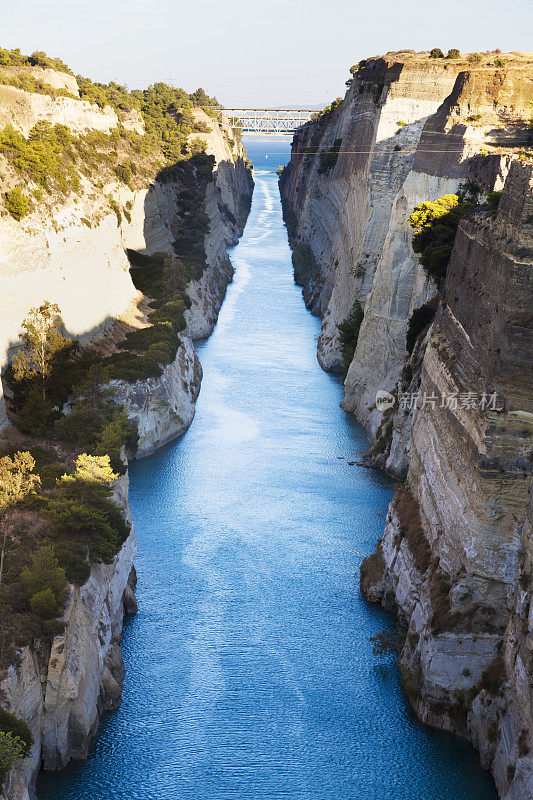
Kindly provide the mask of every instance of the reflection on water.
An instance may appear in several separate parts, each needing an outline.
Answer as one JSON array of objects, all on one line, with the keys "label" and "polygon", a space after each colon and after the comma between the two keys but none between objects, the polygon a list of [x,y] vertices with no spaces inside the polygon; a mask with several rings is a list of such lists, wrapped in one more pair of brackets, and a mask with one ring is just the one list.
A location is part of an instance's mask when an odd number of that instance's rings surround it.
[{"label": "reflection on water", "polygon": [[105,717],[87,762],[70,766],[61,776],[44,776],[39,785],[40,800],[282,800],[492,800],[496,795],[473,750],[463,742],[422,727],[413,716],[400,690],[396,665],[375,663],[368,637],[393,621],[382,611],[363,602],[358,587],[359,554],[370,552],[381,532],[393,485],[382,474],[347,464],[367,449],[366,437],[354,421],[340,410],[342,383],[319,369],[315,355],[320,323],[305,310],[299,289],[294,286],[274,173],[264,172],[288,158],[288,144],[254,139],[248,150],[257,168],[253,209],[243,238],[231,255],[237,271],[213,336],[198,348],[205,373],[195,419],[186,436],[131,467],[131,504],[138,535],[139,615],[127,623],[123,640],[127,674],[122,708]]}]

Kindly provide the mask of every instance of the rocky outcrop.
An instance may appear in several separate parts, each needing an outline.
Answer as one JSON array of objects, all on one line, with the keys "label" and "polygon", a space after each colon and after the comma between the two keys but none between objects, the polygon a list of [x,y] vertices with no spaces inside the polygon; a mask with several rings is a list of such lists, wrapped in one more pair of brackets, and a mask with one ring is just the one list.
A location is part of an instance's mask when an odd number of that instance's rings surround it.
[{"label": "rocky outcrop", "polygon": [[[72,587],[62,618],[66,632],[53,640],[51,650],[45,646],[27,647],[22,652],[20,666],[9,668],[7,676],[2,682],[3,703],[9,711],[28,723],[34,738],[34,745],[21,770],[11,774],[2,796],[9,800],[24,800],[33,794],[36,775],[43,764],[46,769],[61,769],[72,758],[85,758],[90,741],[96,730],[100,714],[107,709],[116,708],[120,703],[124,671],[120,643],[124,613],[135,613],[135,608],[131,577],[136,550],[134,527],[111,565],[94,564],[88,581],[81,587]],[[114,499],[123,508],[126,519],[131,523],[128,502],[128,478],[126,474],[117,481]]]},{"label": "rocky outcrop", "polygon": [[[360,66],[342,104],[295,136],[291,162],[280,182],[286,220],[306,303],[324,318],[317,356],[326,369],[340,369],[340,349],[336,326],[348,317],[357,300],[365,310],[355,352],[346,377],[343,406],[363,423],[373,441],[370,462],[406,480],[391,504],[382,541],[361,568],[361,589],[368,599],[396,611],[407,633],[400,660],[406,692],[419,716],[430,725],[465,736],[477,747],[503,798],[517,800],[533,795],[532,655],[533,651],[533,582],[530,496],[533,411],[530,376],[533,233],[531,160],[516,153],[527,143],[533,69],[531,58],[510,56],[478,66],[435,64],[422,55],[392,54]],[[489,191],[504,189],[496,215],[480,204],[460,222],[444,287],[438,295],[412,249],[408,219],[415,205],[455,191],[467,185],[482,202]],[[406,350],[406,330],[412,311],[430,299],[436,311],[435,320],[421,331],[410,357]],[[401,405],[399,399],[420,394],[419,404]],[[389,392],[390,404],[376,404],[377,392]]]},{"label": "rocky outcrop", "polygon": [[[132,283],[126,251],[130,248],[146,254],[162,253],[174,258],[173,246],[179,211],[177,196],[182,188],[174,171],[167,171],[145,187],[133,188],[116,180],[101,187],[82,176],[82,190],[77,197],[69,196],[54,204],[44,201],[19,223],[4,211],[0,217],[0,278],[1,282],[0,367],[5,366],[10,347],[16,344],[21,323],[30,308],[47,300],[59,304],[67,332],[104,350],[115,345],[115,326],[147,323],[139,304],[142,298]],[[3,793],[8,800],[26,800],[32,794],[38,768],[61,769],[71,758],[84,758],[102,712],[120,704],[124,667],[119,644],[124,613],[135,613],[134,529],[111,565],[93,564],[89,580],[80,588],[72,586],[64,613],[65,635],[55,637],[50,652],[44,647],[24,648],[19,666],[11,667],[2,685],[4,706],[29,724],[36,742],[21,772],[13,773]],[[253,183],[240,138],[226,123],[212,119],[199,110],[194,112],[210,131],[193,137],[205,139],[207,152],[215,156],[213,178],[206,188],[205,208],[210,224],[205,239],[206,266],[200,279],[190,283],[187,290],[191,301],[174,363],[163,368],[162,376],[132,383],[114,381],[117,402],[122,402],[139,427],[138,457],[145,456],[184,431],[192,420],[202,372],[192,340],[211,333],[233,272],[226,248],[236,243],[244,227],[250,205]],[[115,111],[68,97],[53,97],[0,85],[0,127],[10,122],[25,134],[40,119],[67,125],[76,133],[92,129],[110,131],[119,123]],[[116,498],[128,519],[127,479],[118,480]],[[138,130],[141,121],[133,114],[121,124]],[[0,429],[9,423],[0,397]],[[55,87],[72,89],[67,75]],[[10,188],[10,168],[6,165],[4,189]]]},{"label": "rocky outcrop", "polygon": [[[517,65],[508,59],[506,69],[469,68],[453,62],[431,61],[426,57],[398,53],[367,61],[356,73],[341,106],[321,120],[310,123],[295,137],[290,165],[281,182],[282,197],[294,245],[305,245],[312,251],[314,263],[304,277],[304,295],[312,310],[324,317],[317,356],[324,369],[342,369],[337,325],[346,319],[357,300],[365,310],[355,353],[346,378],[343,407],[357,416],[373,440],[384,418],[375,403],[377,391],[396,389],[406,358],[405,337],[410,314],[435,294],[436,288],[427,278],[411,246],[412,232],[408,224],[409,215],[418,203],[457,191],[460,184],[473,183],[483,192],[501,189],[510,163],[507,145],[523,136],[523,120],[529,112],[531,63]],[[403,478],[408,463],[397,438],[387,470]],[[324,156],[338,144],[338,158],[329,168]]]},{"label": "rocky outcrop", "polygon": [[[444,297],[433,326],[422,365],[420,392],[438,401],[418,407],[414,414],[408,473],[409,503],[400,495],[392,502],[380,550],[383,568],[363,586],[368,597],[396,609],[408,630],[400,662],[408,677],[412,702],[423,721],[468,737],[480,750],[485,767],[492,769],[501,797],[517,800],[533,793],[533,695],[530,683],[533,660],[533,589],[530,491],[532,466],[533,406],[528,375],[533,338],[531,310],[533,283],[533,167],[516,161],[512,164],[495,220],[482,211],[471,215],[460,224],[444,289]],[[456,398],[443,406],[440,398]]]}]

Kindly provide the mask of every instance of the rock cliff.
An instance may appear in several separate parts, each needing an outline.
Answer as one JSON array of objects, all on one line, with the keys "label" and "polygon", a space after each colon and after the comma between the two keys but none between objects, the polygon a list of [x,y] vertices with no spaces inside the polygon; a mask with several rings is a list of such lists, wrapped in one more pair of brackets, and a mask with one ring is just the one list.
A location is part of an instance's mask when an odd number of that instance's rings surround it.
[{"label": "rock cliff", "polygon": [[[81,587],[71,587],[62,620],[65,624],[65,633],[54,638],[51,650],[43,646],[35,649],[24,647],[19,667],[11,666],[1,684],[3,704],[9,711],[28,723],[34,738],[34,745],[21,770],[12,773],[2,795],[7,800],[25,800],[33,794],[36,777],[41,766],[51,770],[62,769],[71,758],[84,758],[102,712],[117,707],[120,703],[124,671],[120,643],[124,614],[136,611],[132,593],[134,574],[133,563],[136,551],[134,527],[111,565],[94,564],[88,581]],[[113,499],[123,508],[126,519],[131,522],[128,503],[128,474],[117,481]]]},{"label": "rock cliff", "polygon": [[[306,126],[294,140],[292,163],[280,182],[291,243],[309,259],[303,270],[304,295],[312,310],[324,316],[318,354],[322,366],[339,370],[341,363],[336,325],[345,320],[357,299],[364,309],[355,352],[346,376],[343,408],[356,414],[374,440],[374,461],[405,480],[391,504],[382,541],[361,567],[361,588],[368,599],[396,611],[407,632],[400,660],[406,692],[419,716],[429,724],[469,738],[479,750],[484,766],[491,770],[502,799],[516,800],[533,795],[533,699],[531,687],[533,640],[530,497],[533,409],[531,386],[533,218],[532,165],[525,152],[520,162],[516,155],[526,144],[533,69],[529,58],[508,59],[505,68],[484,63],[475,68],[431,64],[426,58],[396,54],[360,66],[343,103],[324,118]],[[504,190],[496,213],[481,204],[465,215],[459,225],[444,285],[439,293],[413,253],[408,218],[416,205],[456,191],[460,185],[474,188],[480,202],[491,190]],[[422,331],[409,358],[405,346],[407,325],[413,310],[434,296],[435,322]],[[392,393],[395,405],[384,411],[375,402],[378,389]],[[429,398],[412,407],[399,407],[400,393]],[[336,159],[308,155],[312,149],[330,153],[342,138]]]},{"label": "rock cliff", "polygon": [[[410,314],[435,294],[436,288],[427,278],[411,246],[412,233],[407,221],[415,205],[456,191],[460,185],[471,183],[485,193],[502,188],[509,164],[514,140],[520,140],[529,113],[531,62],[508,59],[506,68],[496,69],[483,65],[465,71],[465,64],[400,53],[369,60],[359,67],[342,103],[334,111],[305,126],[294,140],[291,162],[281,181],[282,198],[294,245],[310,248],[311,258],[303,277],[304,295],[311,310],[324,317],[318,347],[318,359],[325,369],[342,370],[337,324],[344,322],[357,300],[365,310],[357,345],[345,382],[344,409],[355,413],[373,439],[382,421],[382,413],[374,406],[377,390],[394,390],[405,362],[405,335]],[[404,449],[395,440],[387,469],[402,478],[408,468]],[[398,431],[396,439],[407,437]]]},{"label": "rock cliff", "polygon": [[[143,185],[81,176],[81,192],[40,202],[19,222],[3,209],[0,214],[0,368],[5,366],[10,348],[16,345],[21,323],[30,308],[47,300],[59,304],[67,332],[103,352],[115,346],[118,332],[147,324],[144,299],[132,282],[127,250],[175,257],[173,245],[180,224],[178,194],[183,189],[174,170],[162,171]],[[124,671],[119,643],[124,613],[135,613],[134,582],[135,536],[133,530],[111,565],[93,564],[89,580],[81,587],[71,587],[63,617],[65,634],[54,639],[50,652],[44,647],[24,648],[19,667],[10,667],[2,683],[3,706],[29,724],[36,742],[21,772],[12,773],[3,793],[10,800],[23,800],[32,795],[38,768],[60,769],[72,758],[84,758],[102,711],[119,705]],[[204,208],[209,223],[204,243],[205,265],[201,277],[186,286],[190,301],[175,360],[163,368],[161,376],[131,383],[115,380],[116,400],[123,403],[139,427],[139,458],[183,432],[191,422],[201,379],[201,369],[192,340],[210,334],[233,273],[226,247],[236,244],[245,224],[254,187],[240,138],[228,125],[195,108],[194,117],[204,131],[197,135],[216,162],[205,193]],[[54,88],[63,89],[71,96],[53,96],[0,84],[0,128],[9,124],[25,135],[39,121],[63,124],[75,132],[112,132],[120,125],[143,136],[142,118],[134,112],[120,118],[110,106],[103,108],[76,98],[75,79],[66,74],[36,68],[34,77]],[[115,497],[129,520],[126,477],[118,480]],[[11,189],[14,171],[0,154],[3,169],[2,190]],[[9,424],[4,403],[0,397],[0,430],[8,431]]]}]

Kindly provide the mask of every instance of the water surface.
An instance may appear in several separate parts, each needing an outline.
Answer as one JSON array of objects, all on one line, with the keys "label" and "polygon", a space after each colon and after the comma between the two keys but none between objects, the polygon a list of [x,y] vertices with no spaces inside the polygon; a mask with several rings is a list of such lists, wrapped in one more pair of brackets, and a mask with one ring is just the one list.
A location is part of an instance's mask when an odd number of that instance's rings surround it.
[{"label": "water surface", "polygon": [[184,437],[131,467],[131,505],[138,536],[139,615],[125,625],[123,644],[127,673],[122,707],[104,718],[87,762],[70,766],[62,775],[41,777],[39,800],[478,800],[492,800],[497,796],[474,751],[464,742],[419,725],[400,691],[396,665],[376,662],[368,637],[394,622],[383,611],[364,602],[359,593],[358,568],[362,555],[371,551],[382,530],[393,486],[381,473],[349,465],[369,447],[361,428],[340,409],[342,382],[320,370],[315,355],[320,323],[305,310],[299,289],[294,286],[285,229],[282,224],[276,176],[271,170],[288,159],[288,141],[249,139],[248,150],[257,169],[253,207],[243,239],[230,255],[237,270],[212,337],[197,348],[205,372],[195,419]]}]

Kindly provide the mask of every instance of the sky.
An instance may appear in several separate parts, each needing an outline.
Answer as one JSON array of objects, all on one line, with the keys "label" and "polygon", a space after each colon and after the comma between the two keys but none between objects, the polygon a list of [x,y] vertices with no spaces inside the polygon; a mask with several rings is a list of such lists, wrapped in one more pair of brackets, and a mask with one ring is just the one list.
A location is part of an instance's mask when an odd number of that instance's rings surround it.
[{"label": "sky", "polygon": [[126,0],[0,0],[1,15],[0,46],[19,49],[26,54],[40,49],[66,62],[75,72],[101,82],[118,81],[131,89],[144,87],[156,81],[165,81],[192,91],[200,86],[228,107],[243,105],[254,107],[319,107],[344,94],[350,66],[363,58],[401,49],[428,50],[436,46],[446,51],[454,46],[463,52],[490,50],[532,50],[533,0],[360,0]]}]

